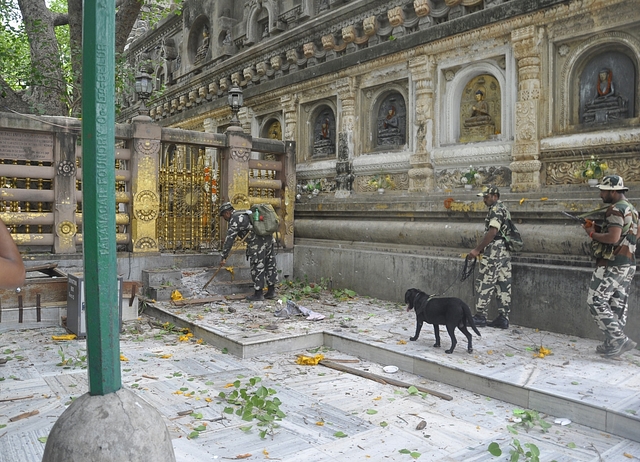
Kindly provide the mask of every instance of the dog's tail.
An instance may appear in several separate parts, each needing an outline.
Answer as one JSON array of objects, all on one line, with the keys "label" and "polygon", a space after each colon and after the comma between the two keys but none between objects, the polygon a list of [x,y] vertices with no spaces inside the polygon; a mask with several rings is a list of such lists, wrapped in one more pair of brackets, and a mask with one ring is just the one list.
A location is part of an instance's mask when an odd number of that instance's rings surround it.
[{"label": "dog's tail", "polygon": [[481,334],[478,330],[473,319],[470,308],[467,304],[463,302],[462,304],[464,313],[465,319],[469,325],[478,336],[481,336]]}]

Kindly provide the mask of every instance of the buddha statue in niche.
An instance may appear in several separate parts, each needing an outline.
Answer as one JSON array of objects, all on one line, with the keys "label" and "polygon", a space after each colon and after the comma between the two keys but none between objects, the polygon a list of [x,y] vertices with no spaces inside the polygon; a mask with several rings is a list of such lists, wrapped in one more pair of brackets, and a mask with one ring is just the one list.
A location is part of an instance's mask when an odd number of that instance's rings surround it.
[{"label": "buddha statue in niche", "polygon": [[613,81],[613,71],[608,68],[604,68],[599,71],[596,87],[596,93],[591,101],[585,103],[585,110],[583,115],[582,122],[586,124],[593,123],[606,123],[613,120],[628,118],[628,100],[621,95],[616,93]]},{"label": "buddha statue in niche", "polygon": [[202,33],[203,39],[202,43],[198,46],[196,54],[194,61],[195,65],[201,62],[205,59],[209,48],[209,31],[207,26],[205,26]]},{"label": "buddha statue in niche", "polygon": [[[460,116],[460,142],[475,142],[493,139],[500,130],[495,128],[500,124],[496,117],[499,119],[500,110],[499,89],[498,84],[492,76],[487,75],[483,75],[472,81],[467,84],[461,103]],[[488,95],[486,88],[492,92]]]},{"label": "buddha statue in niche", "polygon": [[474,106],[472,106],[472,111],[471,116],[464,121],[464,127],[473,127],[483,125],[491,124],[492,122],[491,116],[489,114],[489,110],[487,102],[484,100],[485,96],[483,90],[478,90],[475,94],[476,102]]},{"label": "buddha statue in niche", "polygon": [[399,98],[393,97],[386,100],[381,107],[378,113],[377,126],[377,142],[378,146],[400,146],[405,143],[403,118],[404,110],[402,103]]},{"label": "buddha statue in niche", "polygon": [[316,119],[316,124],[314,132],[313,157],[324,157],[335,154],[335,122],[332,114],[325,112]]}]

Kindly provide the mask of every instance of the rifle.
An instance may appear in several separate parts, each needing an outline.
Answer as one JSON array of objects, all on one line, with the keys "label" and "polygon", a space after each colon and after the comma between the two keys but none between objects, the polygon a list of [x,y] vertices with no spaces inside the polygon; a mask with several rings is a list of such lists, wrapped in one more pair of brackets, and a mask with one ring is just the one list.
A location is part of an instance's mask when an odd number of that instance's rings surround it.
[{"label": "rifle", "polygon": [[564,211],[560,212],[566,216],[580,223],[586,228],[592,227],[594,225],[594,221],[589,219],[587,219],[581,216],[575,216]]}]

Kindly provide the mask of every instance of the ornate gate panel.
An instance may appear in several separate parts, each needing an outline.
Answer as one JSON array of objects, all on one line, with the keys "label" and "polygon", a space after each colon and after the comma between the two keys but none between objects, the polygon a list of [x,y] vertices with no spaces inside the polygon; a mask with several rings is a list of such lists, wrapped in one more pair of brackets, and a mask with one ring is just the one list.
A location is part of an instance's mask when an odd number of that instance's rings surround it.
[{"label": "ornate gate panel", "polygon": [[159,177],[160,209],[157,224],[157,234],[160,249],[164,251],[201,251],[212,247],[212,243],[217,242],[217,220],[212,220],[212,212],[217,193],[217,179],[218,173],[202,147],[187,145],[163,144],[163,149]]}]

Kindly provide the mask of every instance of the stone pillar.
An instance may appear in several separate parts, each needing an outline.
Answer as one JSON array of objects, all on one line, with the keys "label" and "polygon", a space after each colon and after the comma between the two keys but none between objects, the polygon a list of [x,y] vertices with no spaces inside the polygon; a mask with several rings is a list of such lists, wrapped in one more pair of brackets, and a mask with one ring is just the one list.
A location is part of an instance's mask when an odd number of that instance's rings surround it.
[{"label": "stone pillar", "polygon": [[524,28],[512,31],[512,38],[514,54],[517,61],[518,77],[518,95],[516,104],[515,125],[515,139],[513,151],[513,162],[509,165],[512,172],[512,191],[523,191],[540,188],[540,175],[541,163],[539,159],[539,133],[541,70],[541,47],[539,42],[538,31],[535,26],[528,26]]},{"label": "stone pillar", "polygon": [[77,205],[76,190],[76,178],[77,174],[76,163],[76,141],[77,135],[67,132],[56,132],[54,153],[56,168],[54,183],[55,199],[54,228],[54,254],[76,253],[76,241],[75,237],[77,233],[76,218]]},{"label": "stone pillar", "polygon": [[430,159],[430,152],[433,140],[433,115],[434,99],[433,78],[435,70],[435,63],[432,56],[420,56],[410,60],[409,66],[415,86],[415,97],[416,105],[414,123],[416,137],[415,144],[415,152],[411,155],[410,162],[411,168],[408,173],[409,179],[409,192],[425,192],[434,190],[434,169]]},{"label": "stone pillar", "polygon": [[297,156],[295,138],[297,124],[298,108],[297,96],[282,96],[280,101],[284,112],[283,140],[285,141],[285,155],[283,158],[283,165],[282,178],[285,183],[283,197],[283,222],[280,228],[281,241],[284,248],[293,248],[294,232],[294,211],[297,182],[295,169]]},{"label": "stone pillar", "polygon": [[220,183],[220,191],[226,192],[228,198],[222,197],[220,202],[229,200],[236,210],[249,209],[251,204],[249,200],[249,166],[248,162],[251,154],[252,142],[251,136],[245,133],[238,127],[231,127],[226,131],[227,139],[227,147],[223,150]]},{"label": "stone pillar", "polygon": [[336,190],[335,197],[342,198],[348,197],[351,193],[354,176],[352,172],[352,162],[354,155],[354,131],[356,115],[355,110],[355,103],[357,87],[356,79],[352,77],[349,77],[338,80],[337,84],[337,92],[339,100],[340,124],[337,128],[338,132],[338,157],[336,165]]},{"label": "stone pillar", "polygon": [[283,141],[294,141],[296,137],[297,119],[297,99],[295,96],[287,95],[280,98],[280,102],[284,112],[284,122]]},{"label": "stone pillar", "polygon": [[248,107],[242,107],[238,113],[238,117],[240,121],[242,129],[244,133],[251,134],[252,124],[254,113],[252,109]]},{"label": "stone pillar", "polygon": [[296,192],[296,184],[297,184],[295,167],[296,149],[296,143],[293,141],[285,141],[285,154],[282,159],[283,167],[282,173],[284,185],[282,215],[282,221],[280,227],[281,242],[284,248],[292,249],[294,242],[294,209]]},{"label": "stone pillar", "polygon": [[151,121],[139,121],[133,120],[132,158],[132,174],[131,185],[132,191],[131,244],[131,249],[134,253],[159,252],[156,230],[157,220],[159,213],[159,190],[158,186],[159,166],[159,156],[161,145],[161,127],[151,123]]}]

